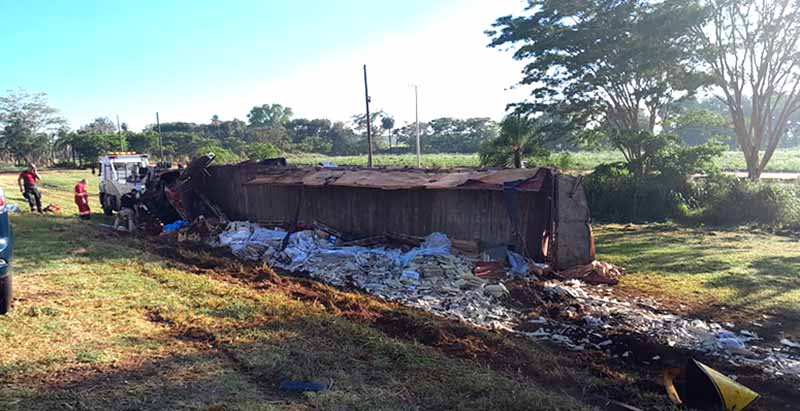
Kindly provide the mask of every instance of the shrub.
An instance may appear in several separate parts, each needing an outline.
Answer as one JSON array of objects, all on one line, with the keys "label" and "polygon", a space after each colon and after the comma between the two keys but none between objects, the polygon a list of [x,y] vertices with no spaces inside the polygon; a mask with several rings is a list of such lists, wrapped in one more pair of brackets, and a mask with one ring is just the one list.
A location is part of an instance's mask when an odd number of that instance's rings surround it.
[{"label": "shrub", "polygon": [[694,198],[694,188],[689,181],[689,176],[694,173],[714,172],[713,159],[723,151],[722,146],[712,143],[692,147],[684,146],[675,136],[640,132],[638,133],[619,134],[620,140],[624,136],[627,147],[625,151],[627,162],[599,165],[588,178],[585,185],[589,204],[593,217],[602,221],[631,222],[662,221],[667,219],[686,217],[691,208],[697,208],[697,202]]},{"label": "shrub", "polygon": [[204,144],[196,149],[193,154],[193,158],[200,157],[207,154],[211,152],[215,154],[214,162],[217,164],[230,164],[235,163],[241,160],[239,156],[226,149],[214,144]]},{"label": "shrub", "polygon": [[796,226],[800,224],[800,200],[798,188],[786,184],[755,182],[746,181],[722,176],[713,176],[695,184],[696,197],[701,209],[696,218],[700,222],[713,225],[726,225],[757,224],[775,227],[786,226]]},{"label": "shrub", "polygon": [[50,168],[57,169],[74,169],[81,168],[81,165],[76,162],[68,161],[61,161],[55,163],[50,166]]},{"label": "shrub", "polygon": [[662,221],[671,218],[679,218],[685,216],[688,204],[686,199],[689,188],[685,180],[676,181],[671,179],[671,175],[653,175],[637,176],[628,169],[624,163],[599,165],[586,179],[585,186],[588,201],[593,218],[601,221],[630,222]]},{"label": "shrub", "polygon": [[253,143],[246,148],[245,151],[247,155],[249,160],[260,160],[279,157],[281,154],[281,150],[269,143]]}]

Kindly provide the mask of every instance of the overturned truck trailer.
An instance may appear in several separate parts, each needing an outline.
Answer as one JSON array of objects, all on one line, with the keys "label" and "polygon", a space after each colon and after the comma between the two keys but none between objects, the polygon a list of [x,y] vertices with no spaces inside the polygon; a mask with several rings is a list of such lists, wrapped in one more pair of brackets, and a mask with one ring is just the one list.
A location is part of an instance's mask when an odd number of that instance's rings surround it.
[{"label": "overturned truck trailer", "polygon": [[408,169],[374,169],[274,167],[245,163],[238,165],[216,166],[208,168],[202,190],[209,200],[217,204],[230,218],[248,220],[268,225],[299,221],[307,224],[320,223],[344,232],[365,236],[376,236],[391,233],[413,236],[425,236],[433,232],[444,232],[453,240],[477,241],[485,249],[509,244],[538,262],[547,263],[559,270],[590,263],[595,259],[588,207],[580,178],[562,174],[552,169],[459,170],[443,171]]}]

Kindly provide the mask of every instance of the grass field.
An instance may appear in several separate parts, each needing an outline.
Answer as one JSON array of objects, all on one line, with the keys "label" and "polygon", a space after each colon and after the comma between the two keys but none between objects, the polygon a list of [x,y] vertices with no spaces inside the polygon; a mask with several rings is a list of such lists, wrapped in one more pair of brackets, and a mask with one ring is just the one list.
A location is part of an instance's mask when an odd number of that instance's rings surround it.
[{"label": "grass field", "polygon": [[779,313],[800,320],[800,242],[795,238],[745,230],[726,231],[690,228],[669,224],[644,226],[607,225],[594,228],[599,258],[630,268],[631,273],[622,280],[622,288],[656,296],[662,296],[701,309],[724,306],[741,314]]},{"label": "grass field", "polygon": [[[581,152],[565,152],[553,154],[549,160],[539,165],[554,166],[567,169],[578,170],[590,170],[600,164],[623,161],[622,154],[616,151],[583,151]],[[476,167],[480,165],[479,156],[475,154],[423,154],[422,163],[424,167],[435,168]],[[330,161],[342,166],[366,166],[366,156],[329,156],[307,153],[305,154],[291,154],[287,156],[291,164],[313,165],[323,161]],[[780,172],[778,171],[795,172],[800,171],[800,149],[777,150],[767,167],[767,171]],[[374,158],[375,166],[392,167],[416,167],[416,158],[414,154],[391,155],[378,154]],[[742,153],[737,151],[726,151],[717,161],[718,166],[725,171],[744,171],[746,167]]]},{"label": "grass field", "polygon": [[[629,383],[637,378],[631,371],[617,370],[603,377],[584,358],[555,348],[443,322],[415,312],[301,280],[263,280],[274,276],[268,268],[246,268],[199,249],[161,249],[157,244],[108,231],[94,224],[103,217],[95,213],[92,224],[77,220],[70,190],[79,177],[93,178],[85,171],[44,171],[42,187],[45,203],[53,202],[65,207],[62,215],[12,215],[17,240],[14,264],[16,299],[11,314],[0,318],[0,410],[229,410],[512,410],[593,410],[593,395],[616,391],[635,404],[666,404],[662,392],[642,390]],[[693,229],[670,225],[646,226],[597,226],[598,256],[627,267],[630,274],[623,278],[619,291],[651,295],[669,302],[684,302],[697,313],[723,306],[749,313],[742,321],[768,313],[797,314],[800,296],[800,247],[795,240],[763,233]],[[283,378],[310,379],[333,385],[331,389],[319,394],[285,395],[275,388]],[[22,205],[13,174],[0,174],[0,186],[5,188],[10,201]],[[91,198],[96,208],[96,183],[90,182]],[[672,410],[667,406],[646,409]]]}]

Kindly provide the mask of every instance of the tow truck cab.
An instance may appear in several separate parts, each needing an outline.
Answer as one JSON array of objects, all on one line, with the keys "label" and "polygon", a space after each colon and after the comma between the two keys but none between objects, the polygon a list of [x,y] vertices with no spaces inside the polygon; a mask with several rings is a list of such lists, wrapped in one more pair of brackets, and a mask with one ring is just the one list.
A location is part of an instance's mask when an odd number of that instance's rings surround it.
[{"label": "tow truck cab", "polygon": [[129,152],[113,152],[99,159],[100,172],[100,179],[99,190],[100,202],[105,213],[109,215],[120,209],[121,196],[133,190],[143,191],[149,174],[148,155]]}]

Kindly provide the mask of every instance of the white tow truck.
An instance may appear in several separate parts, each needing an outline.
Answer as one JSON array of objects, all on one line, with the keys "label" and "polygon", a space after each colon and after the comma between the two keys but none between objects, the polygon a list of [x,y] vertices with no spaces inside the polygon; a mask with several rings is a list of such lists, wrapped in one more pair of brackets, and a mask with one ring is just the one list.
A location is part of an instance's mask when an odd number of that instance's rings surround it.
[{"label": "white tow truck", "polygon": [[148,155],[131,152],[112,152],[99,159],[100,173],[99,196],[104,213],[109,216],[115,211],[119,211],[122,195],[135,190],[143,192],[149,175]]}]

